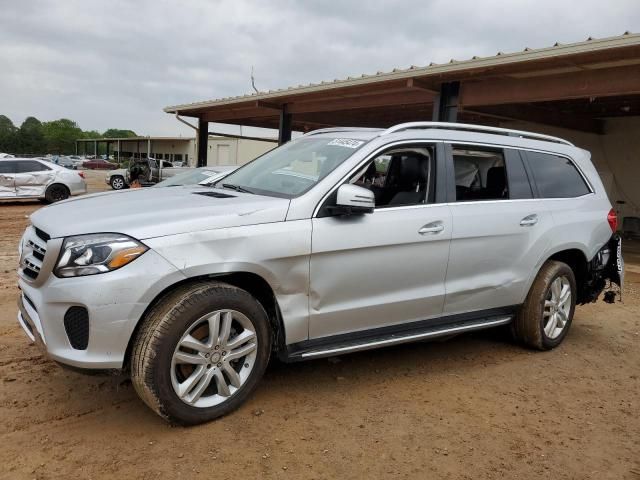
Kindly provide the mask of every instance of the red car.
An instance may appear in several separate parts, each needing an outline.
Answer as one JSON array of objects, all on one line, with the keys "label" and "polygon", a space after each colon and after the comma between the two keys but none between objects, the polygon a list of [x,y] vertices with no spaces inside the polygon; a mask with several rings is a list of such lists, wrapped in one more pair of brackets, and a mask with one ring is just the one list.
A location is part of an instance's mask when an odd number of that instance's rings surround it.
[{"label": "red car", "polygon": [[94,159],[92,160],[84,161],[81,166],[86,169],[94,169],[109,170],[116,169],[119,167],[115,164],[102,159]]}]

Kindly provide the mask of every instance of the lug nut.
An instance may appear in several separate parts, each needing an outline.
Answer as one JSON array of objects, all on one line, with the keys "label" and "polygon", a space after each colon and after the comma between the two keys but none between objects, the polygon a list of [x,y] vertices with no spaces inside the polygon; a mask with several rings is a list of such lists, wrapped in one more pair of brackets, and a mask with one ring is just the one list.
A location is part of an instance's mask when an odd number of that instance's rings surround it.
[{"label": "lug nut", "polygon": [[209,358],[209,353],[205,353],[204,357],[205,355],[205,358]]},{"label": "lug nut", "polygon": [[222,354],[224,356],[228,353],[225,351],[223,351]]},{"label": "lug nut", "polygon": [[222,363],[218,363],[217,366],[220,367],[222,366]]},{"label": "lug nut", "polygon": [[213,348],[216,350],[220,349],[219,348],[219,345],[217,345]]}]

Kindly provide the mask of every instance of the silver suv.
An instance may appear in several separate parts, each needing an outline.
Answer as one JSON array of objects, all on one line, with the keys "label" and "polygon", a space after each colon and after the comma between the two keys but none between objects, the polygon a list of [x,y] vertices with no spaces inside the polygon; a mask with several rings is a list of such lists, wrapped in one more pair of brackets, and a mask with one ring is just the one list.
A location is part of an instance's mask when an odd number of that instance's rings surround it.
[{"label": "silver suv", "polygon": [[312,359],[507,325],[518,342],[545,351],[559,345],[568,333],[576,305],[595,301],[604,289],[607,302],[616,296],[610,282],[622,285],[623,268],[615,214],[588,153],[561,139],[524,132],[468,125],[429,123],[401,124],[386,130],[346,128],[315,131],[263,155],[212,185],[102,193],[41,209],[33,214],[20,246],[19,286],[19,321],[30,338],[42,344],[53,360],[81,369],[123,369],[130,372],[137,393],[158,414],[174,423],[195,424],[227,414],[243,402],[255,387],[273,353],[285,361]]}]

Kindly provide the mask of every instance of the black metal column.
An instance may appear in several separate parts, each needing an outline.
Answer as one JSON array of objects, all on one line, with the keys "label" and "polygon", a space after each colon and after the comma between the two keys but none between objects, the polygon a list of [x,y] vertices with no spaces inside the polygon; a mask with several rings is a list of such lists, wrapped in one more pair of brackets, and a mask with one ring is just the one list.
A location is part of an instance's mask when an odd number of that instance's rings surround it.
[{"label": "black metal column", "polygon": [[287,112],[287,106],[283,105],[280,114],[279,127],[278,144],[281,145],[291,140],[292,132],[292,114]]},{"label": "black metal column", "polygon": [[197,145],[197,166],[202,167],[207,166],[208,142],[208,134],[209,122],[199,118],[198,122]]},{"label": "black metal column", "polygon": [[460,82],[449,82],[441,84],[440,92],[436,97],[434,102],[432,120],[438,122],[456,122],[457,120],[459,98]]}]

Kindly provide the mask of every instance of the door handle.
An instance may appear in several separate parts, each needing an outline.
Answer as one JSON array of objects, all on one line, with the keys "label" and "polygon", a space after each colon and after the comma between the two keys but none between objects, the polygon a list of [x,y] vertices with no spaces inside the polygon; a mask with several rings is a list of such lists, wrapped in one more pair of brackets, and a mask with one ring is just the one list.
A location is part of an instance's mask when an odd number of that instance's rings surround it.
[{"label": "door handle", "polygon": [[428,223],[418,230],[418,233],[422,235],[431,234],[436,234],[444,230],[444,226],[442,222],[440,221],[436,221],[434,222]]},{"label": "door handle", "polygon": [[538,217],[537,214],[532,214],[523,218],[520,222],[520,226],[527,227],[536,225],[538,221]]}]

